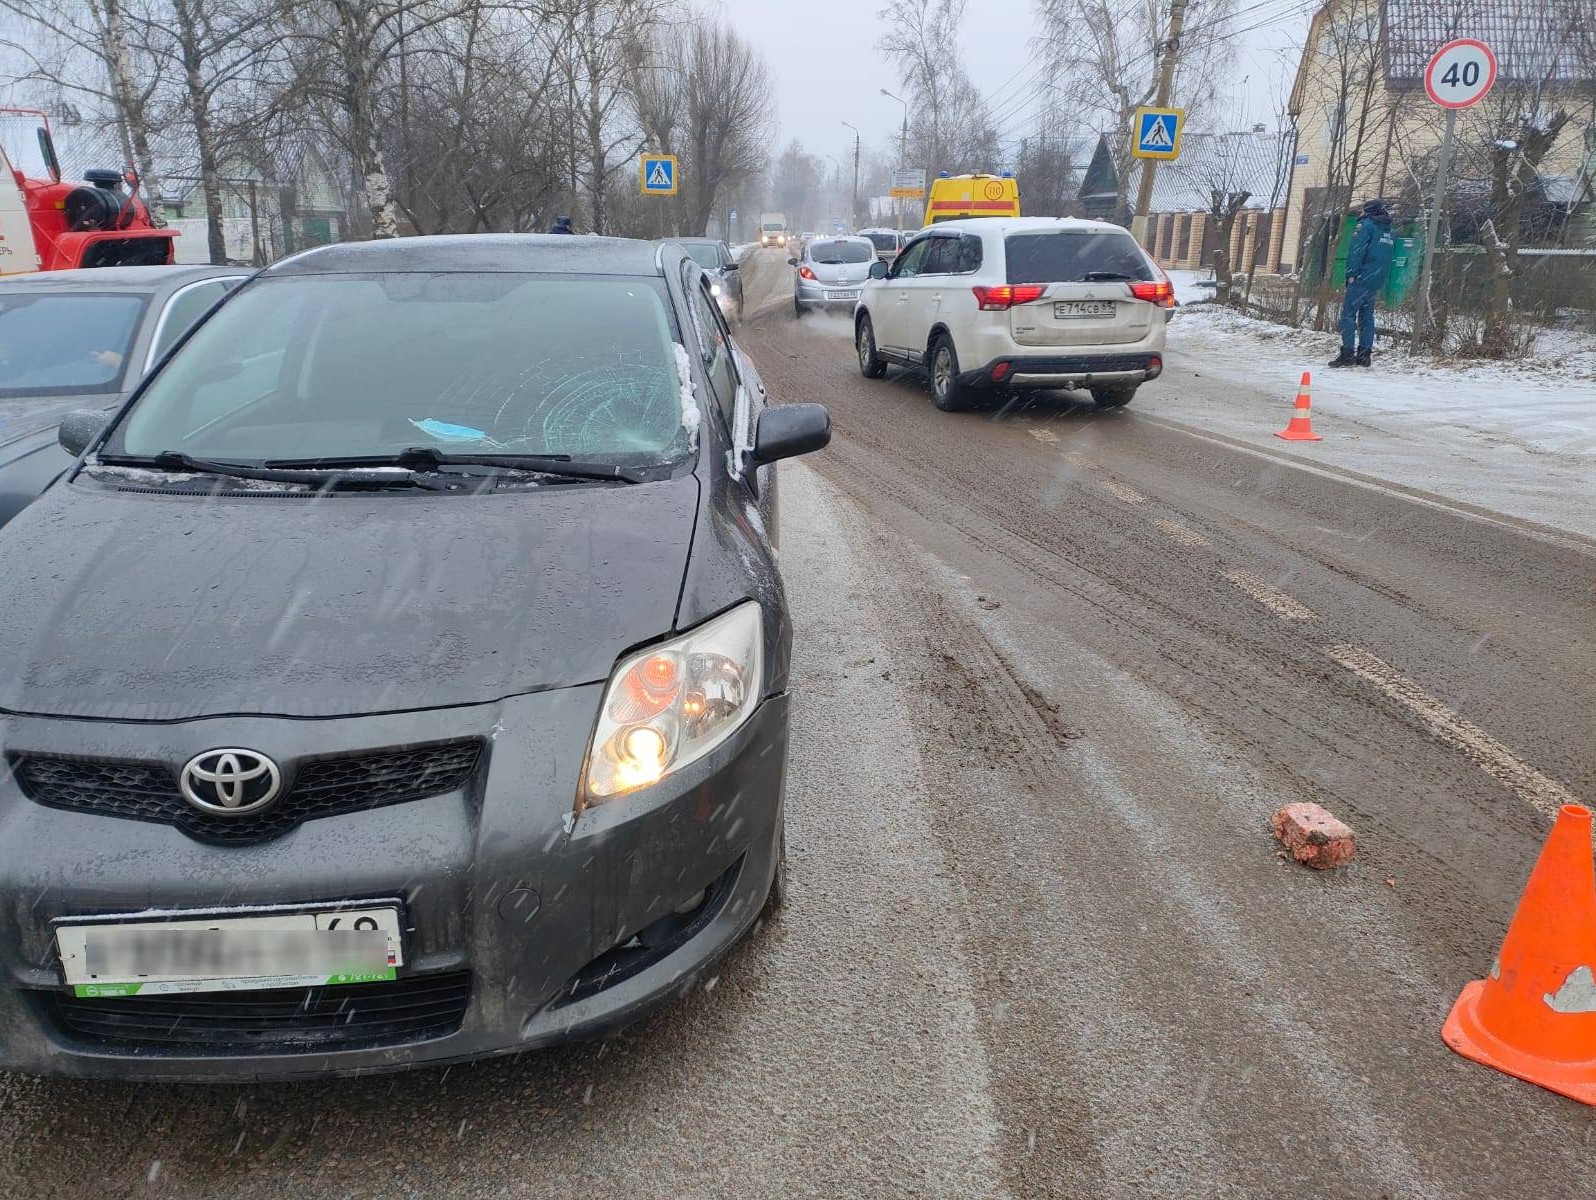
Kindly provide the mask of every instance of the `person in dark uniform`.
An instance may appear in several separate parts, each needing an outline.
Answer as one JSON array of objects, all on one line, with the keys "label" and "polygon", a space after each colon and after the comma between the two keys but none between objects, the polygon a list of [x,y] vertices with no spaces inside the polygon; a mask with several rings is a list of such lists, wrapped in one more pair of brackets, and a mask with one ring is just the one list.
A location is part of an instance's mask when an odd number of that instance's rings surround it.
[{"label": "person in dark uniform", "polygon": [[1375,331],[1375,299],[1388,280],[1394,256],[1395,244],[1391,218],[1382,202],[1376,198],[1364,204],[1361,217],[1355,226],[1346,261],[1346,291],[1343,301],[1340,324],[1341,346],[1339,356],[1328,363],[1331,368],[1354,366],[1369,367]]},{"label": "person in dark uniform", "polygon": [[571,216],[566,215],[557,215],[548,233],[555,234],[574,235]]}]

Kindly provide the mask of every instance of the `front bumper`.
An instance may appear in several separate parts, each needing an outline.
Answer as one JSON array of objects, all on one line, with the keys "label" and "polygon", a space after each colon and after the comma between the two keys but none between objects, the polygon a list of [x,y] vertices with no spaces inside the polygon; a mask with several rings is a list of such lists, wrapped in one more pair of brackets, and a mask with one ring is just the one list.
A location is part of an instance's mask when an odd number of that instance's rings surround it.
[{"label": "front bumper", "polygon": [[[462,709],[309,722],[240,717],[158,726],[4,717],[0,730],[7,750],[172,762],[217,744],[252,746],[286,764],[359,746],[397,747],[479,735],[485,747],[474,776],[456,792],[310,821],[266,843],[218,845],[194,840],[170,825],[46,807],[23,795],[16,780],[0,775],[0,1069],[43,1075],[157,1079],[282,1079],[374,1071],[471,1059],[611,1032],[686,989],[755,923],[770,887],[779,846],[788,719],[787,697],[768,698],[743,728],[712,754],[650,789],[570,815],[602,684]],[[165,910],[306,906],[397,897],[406,926],[403,980],[470,980],[457,1025],[417,1041],[331,1044],[268,1036],[245,1046],[165,1045],[157,1039],[86,1037],[70,1019],[53,933],[59,918]],[[708,888],[707,898],[685,919],[674,914]],[[639,931],[650,943],[648,954],[633,953]]]},{"label": "front bumper", "polygon": [[1076,356],[1005,355],[991,360],[978,369],[961,373],[960,382],[970,387],[1030,389],[1074,389],[1142,383],[1157,378],[1163,370],[1162,354],[1157,353]]}]

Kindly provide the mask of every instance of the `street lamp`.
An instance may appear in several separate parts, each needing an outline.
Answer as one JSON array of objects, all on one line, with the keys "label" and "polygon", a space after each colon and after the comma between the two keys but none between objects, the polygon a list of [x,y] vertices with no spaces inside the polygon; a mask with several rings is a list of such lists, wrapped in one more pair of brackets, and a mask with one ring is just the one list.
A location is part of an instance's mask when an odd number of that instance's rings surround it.
[{"label": "street lamp", "polygon": [[849,220],[851,233],[859,228],[859,198],[858,193],[861,138],[859,130],[849,122],[843,120],[842,125],[854,131],[854,167],[852,200]]},{"label": "street lamp", "polygon": [[[884,96],[896,101],[903,106],[903,117],[900,140],[900,149],[899,168],[906,168],[907,148],[907,134],[909,105],[907,101],[882,87],[879,92]],[[902,199],[896,202],[898,232],[901,236],[904,224],[904,207]]]}]

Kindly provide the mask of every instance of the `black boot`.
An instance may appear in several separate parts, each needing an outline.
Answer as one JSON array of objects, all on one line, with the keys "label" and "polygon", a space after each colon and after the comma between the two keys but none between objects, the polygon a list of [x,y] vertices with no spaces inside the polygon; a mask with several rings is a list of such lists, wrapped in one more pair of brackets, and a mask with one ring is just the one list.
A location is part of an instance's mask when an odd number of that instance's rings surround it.
[{"label": "black boot", "polygon": [[1357,366],[1366,368],[1371,367],[1371,359],[1372,351],[1368,349],[1361,349],[1356,352],[1353,363]]},{"label": "black boot", "polygon": [[1353,349],[1343,345],[1337,357],[1328,363],[1328,367],[1335,368],[1349,367],[1355,365],[1356,359]]}]

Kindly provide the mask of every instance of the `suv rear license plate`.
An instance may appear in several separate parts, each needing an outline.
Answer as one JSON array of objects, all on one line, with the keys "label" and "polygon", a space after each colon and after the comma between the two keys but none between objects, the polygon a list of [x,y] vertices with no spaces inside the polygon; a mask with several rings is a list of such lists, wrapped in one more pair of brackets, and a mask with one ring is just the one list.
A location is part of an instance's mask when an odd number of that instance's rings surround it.
[{"label": "suv rear license plate", "polygon": [[403,961],[400,913],[397,907],[345,908],[318,910],[57,926],[56,937],[66,982],[78,997],[100,998],[219,991],[329,986],[394,980]]},{"label": "suv rear license plate", "polygon": [[860,294],[858,290],[829,290],[825,292],[825,299],[829,301],[844,301],[857,300]]},{"label": "suv rear license plate", "polygon": [[1114,316],[1117,304],[1113,301],[1074,301],[1072,302],[1054,302],[1055,319],[1070,319]]}]

